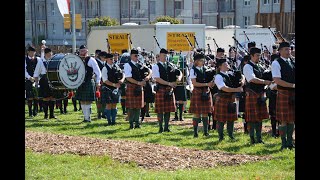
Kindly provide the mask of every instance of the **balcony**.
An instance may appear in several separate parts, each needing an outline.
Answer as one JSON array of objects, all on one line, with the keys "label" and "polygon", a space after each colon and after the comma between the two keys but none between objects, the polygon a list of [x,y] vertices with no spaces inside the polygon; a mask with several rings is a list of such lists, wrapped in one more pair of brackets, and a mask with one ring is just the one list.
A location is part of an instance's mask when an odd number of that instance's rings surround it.
[{"label": "balcony", "polygon": [[146,9],[131,9],[130,12],[130,17],[129,16],[129,10],[127,9],[122,9],[121,12],[121,18],[143,18],[148,18],[148,10]]}]

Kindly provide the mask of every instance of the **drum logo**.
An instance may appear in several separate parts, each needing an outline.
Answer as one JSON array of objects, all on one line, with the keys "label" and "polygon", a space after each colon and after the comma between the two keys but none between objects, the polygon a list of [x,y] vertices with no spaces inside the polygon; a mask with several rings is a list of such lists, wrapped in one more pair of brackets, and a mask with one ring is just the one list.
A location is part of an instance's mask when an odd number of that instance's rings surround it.
[{"label": "drum logo", "polygon": [[64,59],[64,63],[65,63],[64,69],[66,70],[68,79],[73,82],[75,82],[78,78],[78,72],[80,68],[80,64],[77,68],[77,62],[72,63],[71,62],[69,67],[69,65],[66,60],[67,59]]}]

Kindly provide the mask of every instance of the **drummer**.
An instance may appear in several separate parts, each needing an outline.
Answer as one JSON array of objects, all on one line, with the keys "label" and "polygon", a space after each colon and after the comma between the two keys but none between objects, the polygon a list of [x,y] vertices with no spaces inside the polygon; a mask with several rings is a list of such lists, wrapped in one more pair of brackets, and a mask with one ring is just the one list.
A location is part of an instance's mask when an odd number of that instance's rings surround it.
[{"label": "drummer", "polygon": [[[88,55],[88,50],[85,45],[81,45],[79,49],[79,55],[80,57],[83,61],[85,66],[85,70],[86,70],[84,81],[78,88],[76,94],[76,99],[81,101],[81,105],[84,116],[84,121],[82,122],[91,122],[91,116],[90,118],[91,112],[91,104],[93,100],[94,102],[96,98],[95,95],[95,91],[100,88],[101,74],[101,72],[98,65],[96,60]],[[92,79],[93,75],[94,73],[95,75],[95,80]]]}]

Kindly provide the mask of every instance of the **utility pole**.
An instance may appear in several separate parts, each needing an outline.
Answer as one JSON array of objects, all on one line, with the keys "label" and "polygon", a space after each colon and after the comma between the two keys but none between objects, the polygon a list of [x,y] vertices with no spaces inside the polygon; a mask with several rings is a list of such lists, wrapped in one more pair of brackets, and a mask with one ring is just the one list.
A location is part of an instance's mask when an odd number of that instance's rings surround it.
[{"label": "utility pole", "polygon": [[76,39],[75,24],[75,0],[72,0],[71,5],[72,3],[71,13],[72,11],[72,53],[74,54],[76,51]]}]

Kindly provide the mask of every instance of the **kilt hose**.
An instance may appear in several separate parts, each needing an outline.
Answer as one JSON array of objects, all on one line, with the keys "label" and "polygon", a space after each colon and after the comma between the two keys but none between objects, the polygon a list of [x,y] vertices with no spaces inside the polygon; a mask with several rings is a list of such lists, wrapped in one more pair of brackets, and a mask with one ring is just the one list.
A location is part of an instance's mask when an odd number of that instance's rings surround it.
[{"label": "kilt hose", "polygon": [[214,109],[215,109],[214,115],[214,119],[220,122],[226,123],[224,122],[228,121],[236,121],[237,119],[237,112],[232,113],[228,113],[228,103],[236,102],[235,101],[235,96],[231,92],[230,95],[224,95],[218,94],[216,98]]},{"label": "kilt hose", "polygon": [[172,99],[170,100],[165,99],[165,93],[170,91],[173,88],[171,87],[168,86],[164,87],[160,87],[156,93],[155,98],[155,113],[176,112],[176,102],[174,92],[172,92]]},{"label": "kilt hose", "polygon": [[262,122],[263,119],[268,119],[269,117],[268,111],[266,103],[262,105],[259,105],[258,102],[258,98],[263,97],[263,92],[259,93],[256,93],[251,90],[246,90],[245,110],[246,118],[246,122]]},{"label": "kilt hose", "polygon": [[88,80],[87,79],[84,83],[79,86],[76,92],[76,96],[74,97],[78,100],[83,101],[95,101],[96,97],[95,98],[95,93],[96,89],[94,80],[92,79]]},{"label": "kilt hose", "polygon": [[210,91],[209,95],[209,100],[203,100],[202,101],[201,96],[203,92],[208,92],[208,87],[194,87],[193,91],[192,92],[191,100],[190,104],[189,113],[198,114],[207,114],[212,112],[213,109],[212,96]]},{"label": "kilt hose", "polygon": [[134,84],[128,82],[127,84],[126,95],[126,100],[125,104],[126,108],[137,109],[142,109],[140,108],[144,107],[144,91],[142,90],[141,94],[137,96],[135,96],[135,92],[134,94],[136,88],[141,87],[141,86]]},{"label": "kilt hose", "polygon": [[270,116],[275,118],[276,116],[276,109],[277,95],[277,91],[275,90],[270,90],[269,93],[269,114]]},{"label": "kilt hose", "polygon": [[292,123],[296,122],[295,121],[295,105],[294,101],[293,103],[290,102],[290,98],[295,97],[295,91],[293,90],[287,90],[279,89],[278,87],[277,100],[276,105],[277,109],[276,110],[276,119],[281,122]]}]

